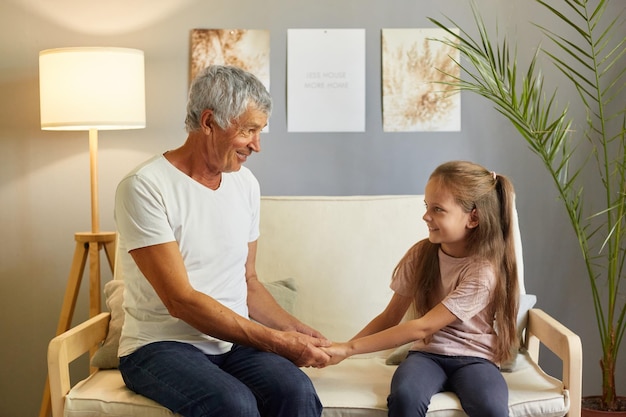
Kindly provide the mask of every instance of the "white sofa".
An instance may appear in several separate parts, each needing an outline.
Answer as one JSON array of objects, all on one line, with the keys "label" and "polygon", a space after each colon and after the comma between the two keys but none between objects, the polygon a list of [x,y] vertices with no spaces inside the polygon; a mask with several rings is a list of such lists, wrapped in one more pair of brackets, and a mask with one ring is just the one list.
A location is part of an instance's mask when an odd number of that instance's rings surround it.
[{"label": "white sofa", "polygon": [[[427,231],[421,218],[424,208],[423,196],[300,197],[262,197],[261,234],[258,247],[258,273],[265,282],[292,279],[296,289],[280,288],[277,296],[301,319],[334,340],[347,340],[384,308],[391,295],[389,284],[393,267],[413,243],[427,236]],[[580,338],[539,309],[529,309],[527,316],[526,340],[510,372],[502,372],[510,389],[510,416],[580,416],[582,358]],[[53,417],[118,416],[173,416],[171,412],[155,403],[126,389],[117,369],[98,369],[85,379],[71,387],[69,373],[69,363],[106,339],[107,346],[115,342],[113,336],[107,337],[111,313],[105,312],[53,339],[50,344],[48,357]],[[305,368],[316,388],[324,407],[323,417],[381,417],[387,415],[386,402],[391,376],[397,366],[387,364],[390,355],[400,353],[387,351],[347,359],[338,365],[321,369]],[[427,416],[465,416],[455,395],[441,392],[433,397]],[[537,364],[540,344],[545,345],[563,361],[563,374],[558,378],[547,375]],[[116,270],[116,279],[121,279],[121,272]]]}]

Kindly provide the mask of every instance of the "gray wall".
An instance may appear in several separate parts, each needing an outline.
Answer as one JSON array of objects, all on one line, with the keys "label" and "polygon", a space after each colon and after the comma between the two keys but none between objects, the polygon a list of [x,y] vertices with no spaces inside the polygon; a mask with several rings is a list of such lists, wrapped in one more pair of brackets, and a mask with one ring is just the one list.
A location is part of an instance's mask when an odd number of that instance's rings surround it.
[{"label": "gray wall", "polygon": [[[455,0],[354,0],[305,2],[285,0],[151,0],[88,2],[77,0],[0,0],[0,228],[2,235],[0,263],[0,417],[33,416],[38,410],[46,371],[45,354],[48,341],[54,334],[74,247],[73,233],[90,229],[87,132],[44,132],[39,129],[38,51],[62,46],[117,46],[143,49],[146,57],[147,125],[145,130],[100,132],[100,228],[113,231],[112,206],[115,187],[124,173],[153,154],[176,147],[184,140],[183,121],[188,74],[189,32],[191,28],[250,28],[271,30],[271,91],[276,101],[270,132],[263,137],[263,152],[251,158],[248,165],[259,177],[264,195],[308,195],[405,194],[422,193],[427,176],[436,165],[450,159],[471,159],[512,178],[517,190],[525,260],[527,291],[538,295],[538,305],[583,337],[585,352],[584,393],[599,394],[599,349],[589,290],[574,235],[547,173],[516,132],[483,100],[470,94],[462,94],[462,131],[454,133],[386,133],[382,132],[381,97],[380,29],[431,26],[426,18],[448,15],[467,28],[474,28],[467,2]],[[286,129],[286,32],[288,28],[365,28],[367,47],[366,133],[288,133]],[[489,25],[498,17],[501,30],[508,29],[519,42],[521,57],[530,55],[540,39],[528,21],[547,18],[527,0],[481,0],[477,1]],[[625,394],[626,360],[620,360],[618,389]],[[75,320],[86,318],[86,293],[82,292]],[[561,369],[549,354],[546,370],[557,374]],[[547,78],[559,79],[548,66]]]}]

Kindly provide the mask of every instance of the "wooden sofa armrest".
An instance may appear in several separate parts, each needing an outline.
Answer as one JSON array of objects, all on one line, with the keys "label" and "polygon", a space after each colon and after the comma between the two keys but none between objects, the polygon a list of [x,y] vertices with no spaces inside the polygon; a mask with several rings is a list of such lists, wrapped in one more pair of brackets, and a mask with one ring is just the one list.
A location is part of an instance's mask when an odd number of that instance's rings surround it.
[{"label": "wooden sofa armrest", "polygon": [[582,383],[582,346],[580,337],[549,315],[540,309],[529,309],[526,342],[529,355],[538,364],[540,343],[545,346],[562,360],[562,380],[565,388],[569,390],[570,402],[569,417],[580,417],[581,409]]},{"label": "wooden sofa armrest", "polygon": [[49,344],[48,351],[48,367],[51,398],[52,412],[53,417],[62,417],[64,413],[64,400],[71,387],[69,364],[76,359],[95,347],[106,338],[110,316],[110,312],[103,312],[84,322],[53,338]]}]

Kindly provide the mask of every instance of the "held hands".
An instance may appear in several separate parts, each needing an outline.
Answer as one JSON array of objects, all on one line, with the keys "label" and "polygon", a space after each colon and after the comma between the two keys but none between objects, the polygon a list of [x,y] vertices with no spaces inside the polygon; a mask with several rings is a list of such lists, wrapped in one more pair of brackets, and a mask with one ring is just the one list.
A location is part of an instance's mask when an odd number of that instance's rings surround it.
[{"label": "held hands", "polygon": [[337,364],[351,355],[350,342],[341,343],[333,342],[327,339],[318,331],[300,322],[289,330],[285,331],[288,341],[287,351],[280,354],[290,360],[299,367],[311,367],[322,368],[331,365]]},{"label": "held hands", "polygon": [[326,365],[333,365],[337,364],[345,359],[350,356],[350,351],[349,342],[339,343],[335,343],[333,342],[331,346],[327,347],[322,347],[323,351],[330,356],[330,358]]},{"label": "held hands", "polygon": [[[324,338],[309,337],[309,341],[302,347],[300,351],[294,351],[292,356],[283,355],[300,367],[311,367],[322,368],[331,365],[335,365],[342,361],[351,355],[349,342],[341,343],[332,342]],[[299,340],[308,336],[294,332],[289,332],[294,334]]]},{"label": "held hands", "polygon": [[321,368],[327,365],[330,359],[329,355],[323,351],[323,348],[330,346],[332,342],[315,332],[319,337],[306,334],[295,331],[288,331],[284,333],[286,344],[283,351],[276,352],[290,360],[296,365],[300,367],[314,367]]}]

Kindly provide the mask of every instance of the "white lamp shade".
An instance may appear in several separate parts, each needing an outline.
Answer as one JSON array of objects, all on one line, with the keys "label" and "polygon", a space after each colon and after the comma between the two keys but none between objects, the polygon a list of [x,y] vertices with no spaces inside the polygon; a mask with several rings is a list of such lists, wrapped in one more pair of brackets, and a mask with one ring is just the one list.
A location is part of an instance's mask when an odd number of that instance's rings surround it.
[{"label": "white lamp shade", "polygon": [[106,47],[79,47],[43,50],[39,53],[41,129],[46,130],[86,130],[95,129],[102,130],[135,129],[145,127],[145,99],[144,56],[143,51],[135,49]]}]

